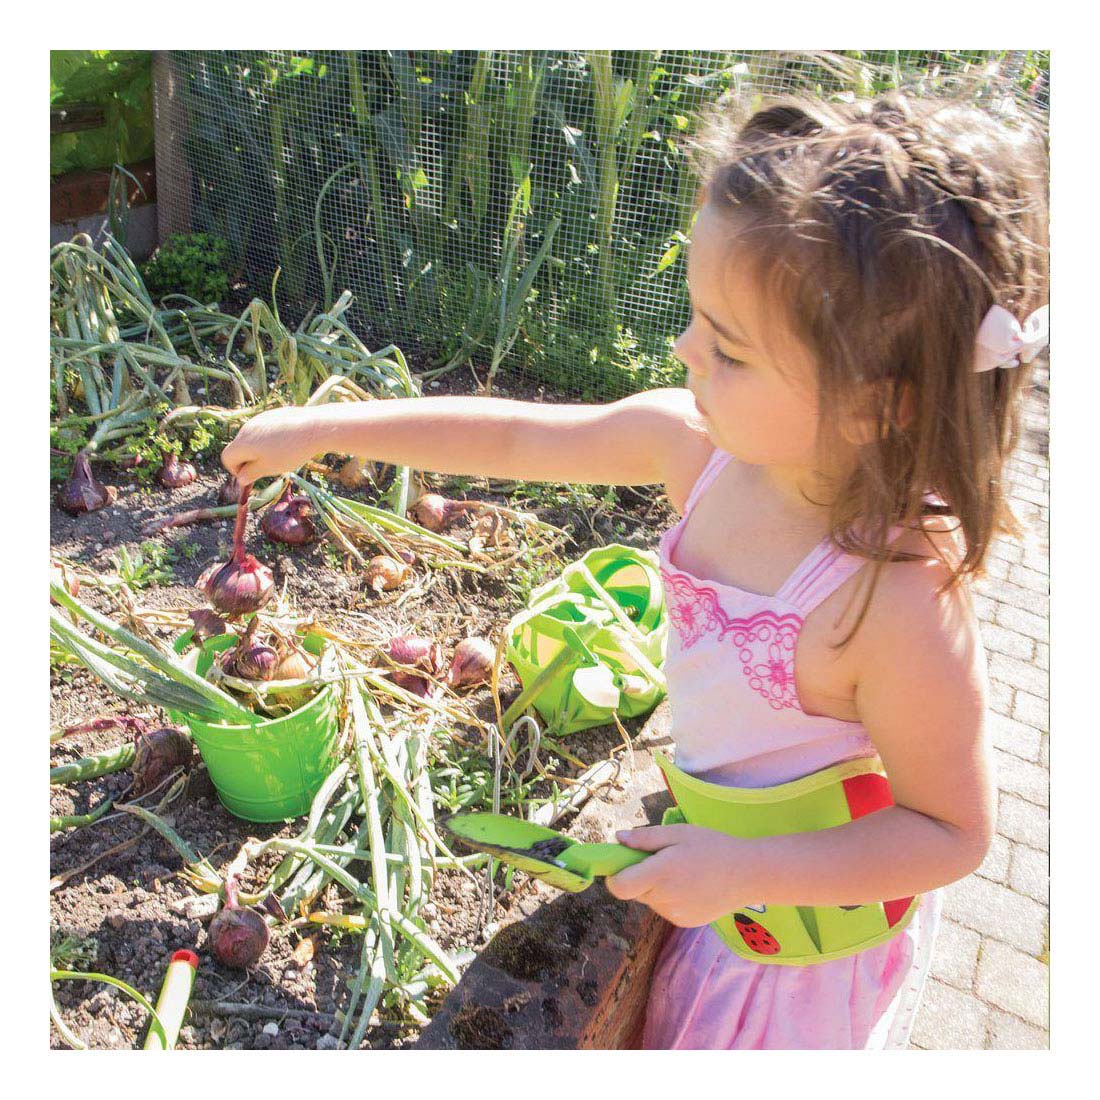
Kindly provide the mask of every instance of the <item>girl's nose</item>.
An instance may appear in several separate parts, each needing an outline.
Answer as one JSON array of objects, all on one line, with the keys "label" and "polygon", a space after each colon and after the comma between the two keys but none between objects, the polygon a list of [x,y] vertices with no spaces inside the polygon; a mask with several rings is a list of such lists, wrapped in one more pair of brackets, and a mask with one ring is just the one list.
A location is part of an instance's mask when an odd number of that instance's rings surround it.
[{"label": "girl's nose", "polygon": [[706,358],[699,350],[697,341],[692,338],[692,330],[690,326],[680,334],[673,347],[673,352],[680,361],[684,363],[690,373],[700,375],[704,373]]}]

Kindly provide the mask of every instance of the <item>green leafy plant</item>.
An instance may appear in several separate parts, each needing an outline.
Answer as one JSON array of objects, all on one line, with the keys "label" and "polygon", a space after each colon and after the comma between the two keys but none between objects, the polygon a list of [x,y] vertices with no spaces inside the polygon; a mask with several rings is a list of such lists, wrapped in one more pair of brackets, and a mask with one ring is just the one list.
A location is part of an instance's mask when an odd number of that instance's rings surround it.
[{"label": "green leafy plant", "polygon": [[130,163],[152,157],[154,149],[152,78],[152,55],[150,51],[122,50],[52,50],[50,57],[50,108],[77,105],[99,107],[103,112],[104,124],[97,128],[51,135],[50,164],[51,176],[77,169],[107,168],[117,163]]},{"label": "green leafy plant", "polygon": [[228,293],[229,283],[230,245],[225,239],[211,234],[199,233],[174,233],[169,235],[150,260],[141,269],[147,288],[154,298],[161,299],[170,294],[181,294],[203,303],[221,302]]},{"label": "green leafy plant", "polygon": [[72,971],[85,969],[94,964],[98,956],[98,945],[93,938],[80,937],[57,930],[51,932],[50,953],[50,969],[59,969]]},{"label": "green leafy plant", "polygon": [[129,587],[136,590],[144,589],[153,584],[170,584],[174,579],[173,564],[177,556],[173,549],[155,541],[145,541],[132,555],[124,546],[120,546],[116,555],[117,572],[121,580]]}]

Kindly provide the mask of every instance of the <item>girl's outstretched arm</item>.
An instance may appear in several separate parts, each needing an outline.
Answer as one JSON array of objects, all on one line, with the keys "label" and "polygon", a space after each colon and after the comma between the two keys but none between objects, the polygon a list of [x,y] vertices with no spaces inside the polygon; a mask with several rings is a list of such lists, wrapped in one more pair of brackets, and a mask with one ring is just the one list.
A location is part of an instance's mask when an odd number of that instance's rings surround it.
[{"label": "girl's outstretched arm", "polygon": [[[223,452],[223,464],[244,483],[296,469],[311,457],[326,452],[345,453],[434,472],[569,483],[641,485],[664,482],[670,460],[698,416],[689,390],[669,388],[645,391],[609,404],[553,404],[485,397],[445,396],[379,400],[270,410],[250,419]],[[700,424],[693,429],[697,435],[705,431]]]},{"label": "girl's outstretched arm", "polygon": [[937,596],[935,589],[947,578],[946,568],[935,562],[913,562],[887,567],[861,629],[856,706],[889,775],[895,805],[837,827],[809,833],[745,840],[690,826],[655,827],[623,832],[621,841],[658,854],[616,875],[608,886],[618,897],[636,897],[674,921],[689,926],[706,923],[743,904],[804,905],[854,905],[914,895],[960,879],[980,866],[994,836],[996,793],[985,726],[986,698],[985,655],[966,591],[958,589]]}]

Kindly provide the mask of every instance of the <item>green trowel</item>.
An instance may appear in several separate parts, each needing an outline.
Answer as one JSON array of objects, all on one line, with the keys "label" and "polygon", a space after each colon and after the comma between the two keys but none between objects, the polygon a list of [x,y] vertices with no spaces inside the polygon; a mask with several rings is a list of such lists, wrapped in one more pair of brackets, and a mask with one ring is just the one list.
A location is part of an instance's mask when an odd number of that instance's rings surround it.
[{"label": "green trowel", "polygon": [[557,888],[570,892],[580,892],[592,884],[596,877],[612,875],[645,859],[651,853],[634,850],[618,843],[583,843],[554,830],[508,816],[489,813],[458,813],[442,821],[443,828],[467,847],[487,853]]}]

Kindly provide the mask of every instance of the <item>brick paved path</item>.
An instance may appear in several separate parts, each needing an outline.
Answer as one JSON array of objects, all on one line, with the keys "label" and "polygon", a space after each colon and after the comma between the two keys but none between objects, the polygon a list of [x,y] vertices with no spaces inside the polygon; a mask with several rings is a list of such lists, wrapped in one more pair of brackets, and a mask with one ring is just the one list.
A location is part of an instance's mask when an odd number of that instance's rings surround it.
[{"label": "brick paved path", "polygon": [[996,761],[999,802],[996,840],[983,864],[974,874],[946,888],[942,923],[931,971],[912,1034],[912,1046],[923,1049],[1031,1049],[1048,1047],[1048,777],[1048,580],[1048,375],[1044,368],[1029,399],[1022,436],[1009,471],[1014,511],[1027,528],[1022,544],[1004,539],[994,547],[989,576],[977,585],[977,606],[988,656],[991,687],[991,729]]}]

